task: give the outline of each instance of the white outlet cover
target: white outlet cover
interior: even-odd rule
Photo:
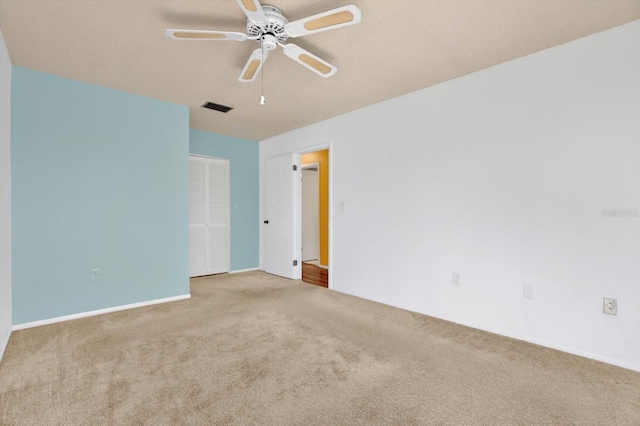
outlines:
[[[453,273],[452,276],[452,285],[456,286],[460,286],[461,284],[461,274],[459,273]]]
[[[532,285],[524,285],[523,288],[523,297],[530,300],[534,299],[534,290]]]
[[[96,268],[92,269],[91,270],[91,279],[94,280],[99,280],[100,278],[100,269]]]
[[[611,315],[617,315],[617,299],[611,298],[603,298],[603,313]]]

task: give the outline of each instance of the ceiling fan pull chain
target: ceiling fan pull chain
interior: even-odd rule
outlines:
[[[265,70],[264,63],[265,65],[264,54],[264,47],[262,50],[262,60],[261,81],[261,90],[260,105],[265,105],[266,101],[264,95],[264,74]]]

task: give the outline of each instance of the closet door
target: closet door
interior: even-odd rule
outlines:
[[[207,181],[208,197],[207,236],[208,248],[208,273],[213,274],[217,273],[228,272],[228,249],[229,245],[228,240],[229,226],[228,213],[229,209],[228,204],[228,160],[214,159],[207,159],[208,183]]]
[[[189,224],[190,246],[190,277],[229,272],[229,164],[228,160],[197,157],[190,156],[189,161],[190,188]]]

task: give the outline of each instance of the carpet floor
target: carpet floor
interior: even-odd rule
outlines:
[[[635,372],[379,304],[296,281],[290,281],[258,272],[193,279],[191,299],[92,317],[14,332],[0,367],[0,425],[91,425],[95,424],[196,425],[630,425],[640,425],[640,373]]]

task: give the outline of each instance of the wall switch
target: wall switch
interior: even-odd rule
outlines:
[[[459,273],[453,273],[452,276],[452,285],[456,286],[460,286],[461,284],[461,274]]]
[[[603,313],[613,315],[617,315],[617,299],[609,298],[604,298],[603,301]]]
[[[339,207],[340,213],[345,213],[346,211],[346,204],[343,200],[341,203],[340,201]]]
[[[533,286],[531,285],[524,285],[523,288],[523,297],[526,299],[534,299]]]
[[[92,269],[91,270],[91,280],[95,281],[100,279],[100,269],[96,268]]]

